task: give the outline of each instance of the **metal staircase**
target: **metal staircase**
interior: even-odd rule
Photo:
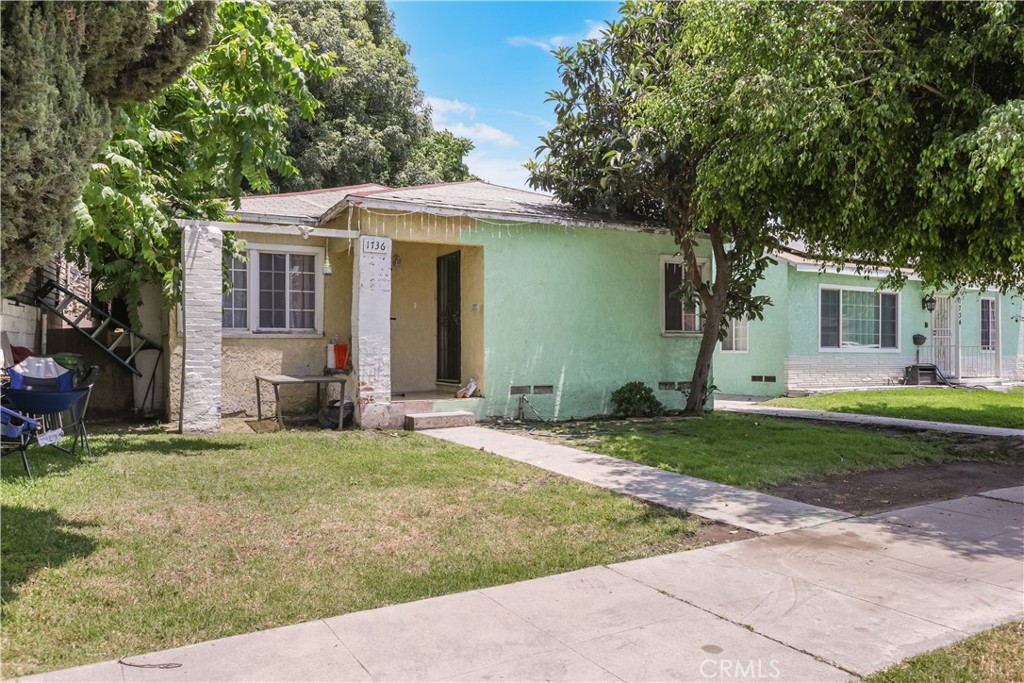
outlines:
[[[35,294],[36,303],[41,307],[55,314],[77,331],[88,337],[111,357],[137,376],[143,376],[135,362],[136,354],[146,350],[155,350],[162,353],[163,349],[161,345],[142,334],[133,330],[130,326],[110,316],[107,312],[50,279]],[[99,322],[95,328],[83,328],[79,324],[88,317],[94,318]],[[73,318],[66,311],[71,304],[77,304],[74,309],[82,311]],[[103,333],[109,331],[112,336],[104,339]],[[119,350],[128,351],[126,355],[115,353]]]

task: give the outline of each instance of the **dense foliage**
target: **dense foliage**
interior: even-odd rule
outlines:
[[[145,100],[179,77],[189,61],[210,42],[215,5],[195,2],[168,21],[161,22],[156,3],[38,2],[8,2],[0,5],[0,27],[2,31],[0,101],[0,201],[3,207],[0,234],[3,295],[17,295],[29,271],[60,251],[75,222],[71,216],[87,181],[89,162],[110,137],[112,113],[120,103]]]
[[[696,132],[728,139],[709,168],[696,202],[708,205],[758,197],[780,221],[800,233],[814,251],[838,263],[854,259],[912,269],[931,283],[1001,289],[1024,287],[1024,5],[1000,0],[966,3],[702,3],[689,7],[675,48],[679,57],[666,92],[643,107],[658,126],[682,136]],[[705,122],[724,112],[730,120],[729,130],[674,124],[695,119]],[[713,189],[739,183],[744,195]],[[904,274],[895,270],[892,280],[898,285]]]
[[[281,10],[302,40],[313,42],[322,50],[334,52],[342,69],[327,77],[312,77],[309,83],[310,92],[324,104],[312,120],[305,120],[296,112],[291,112],[288,131],[289,151],[299,172],[292,176],[275,175],[275,182],[281,190],[292,191],[372,182],[395,186],[469,179],[469,173],[462,159],[473,144],[446,131],[434,132],[415,72],[407,57],[408,47],[395,33],[392,14],[384,2],[373,0],[304,0],[281,5]]]
[[[309,119],[319,104],[308,90],[305,74],[331,75],[330,55],[299,43],[289,25],[265,2],[226,0],[218,5],[212,46],[189,66],[184,76],[167,87],[151,102],[127,104],[117,112],[113,139],[95,161],[77,213],[78,227],[69,244],[73,252],[91,262],[98,293],[103,298],[124,297],[137,304],[140,284],[161,281],[170,300],[177,298],[180,281],[180,228],[176,218],[222,219],[226,205],[224,198],[236,204],[244,186],[265,191],[271,189],[270,170],[282,177],[296,172],[286,152],[290,108]],[[228,234],[227,249],[237,246]]]

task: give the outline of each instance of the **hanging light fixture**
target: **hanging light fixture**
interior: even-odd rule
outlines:
[[[922,308],[929,312],[933,312],[936,307],[936,301],[935,297],[931,294],[927,294],[922,300]]]

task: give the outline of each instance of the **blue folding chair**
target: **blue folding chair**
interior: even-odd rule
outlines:
[[[71,448],[66,448],[55,443],[45,443],[72,455],[77,453],[78,443],[83,443],[87,453],[91,453],[85,421],[85,417],[92,388],[98,375],[98,367],[93,366],[85,378],[76,385],[71,371],[57,364],[52,359],[30,358],[7,370],[11,386],[3,393],[13,410],[24,415],[31,416],[42,425],[44,434],[52,434],[57,430],[72,429],[74,438]],[[71,420],[66,422],[64,418],[66,412]]]
[[[27,458],[27,448],[29,444],[36,435],[39,427],[39,422],[27,416],[0,405],[0,443],[14,445],[20,451],[23,464],[29,478],[33,478]]]

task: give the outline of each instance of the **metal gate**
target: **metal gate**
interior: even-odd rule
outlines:
[[[437,258],[437,381],[461,383],[461,283],[460,252],[456,251]]]
[[[952,336],[953,318],[953,301],[950,297],[940,296],[936,298],[936,305],[932,315],[932,361],[946,377],[954,377],[955,367],[954,349]]]

